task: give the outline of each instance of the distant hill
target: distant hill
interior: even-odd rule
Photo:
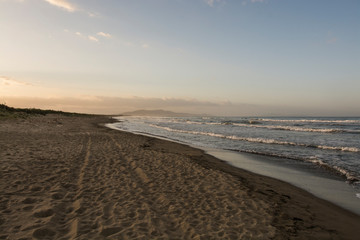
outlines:
[[[122,113],[122,115],[131,116],[145,116],[164,117],[183,117],[200,116],[205,116],[203,115],[192,114],[186,113],[178,113],[170,111],[160,110],[136,110],[138,111],[128,112]]]

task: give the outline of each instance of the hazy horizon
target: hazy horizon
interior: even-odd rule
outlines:
[[[360,70],[360,1],[352,0],[287,1],[283,0],[126,0],[122,1],[108,0],[101,1],[59,0],[0,0],[0,102],[16,107],[30,107],[89,113],[114,114],[142,109],[160,109],[177,112],[205,114],[223,116],[360,116]]]

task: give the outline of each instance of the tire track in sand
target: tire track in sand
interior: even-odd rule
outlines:
[[[142,182],[143,184],[147,184],[151,186],[152,186],[148,177],[145,172],[144,172],[142,168],[138,167],[134,160],[129,159],[128,157],[124,156],[125,160],[130,164],[137,176]],[[109,135],[110,138],[113,142],[118,148],[121,151],[119,152],[124,152],[123,147],[113,138],[114,137]]]
[[[82,166],[80,170],[78,179],[77,184],[77,189],[76,196],[78,196],[82,193],[83,187],[83,181],[85,173],[85,170],[89,163],[90,154],[91,140],[91,136],[89,132],[87,132],[88,138],[88,142],[87,142],[85,158]],[[74,214],[75,214],[73,222],[71,223],[70,232],[70,239],[74,239],[76,238],[78,234],[79,220],[78,216],[76,216],[77,210],[79,210],[81,206],[81,204],[82,198],[78,198],[73,202],[72,206],[74,210]]]
[[[137,189],[135,194],[137,199],[142,199],[141,203],[135,210],[136,214],[132,217],[132,221],[138,225],[142,228],[147,229],[150,239],[165,238],[176,239],[180,239],[182,229],[175,227],[175,219],[167,214],[163,212],[164,207],[163,203],[168,201],[166,195],[162,193],[164,189],[160,189],[157,185],[156,187],[153,182],[144,169],[142,161],[137,161],[137,159],[142,157],[140,156],[135,157],[133,153],[131,153],[111,135],[108,135],[109,137],[122,154],[123,159],[127,162],[130,171],[128,173],[132,182],[131,188]]]

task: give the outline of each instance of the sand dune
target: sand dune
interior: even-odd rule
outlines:
[[[58,115],[49,115],[44,117],[34,117],[23,120],[0,121],[0,239],[289,239],[353,239],[360,235],[359,224],[359,217],[309,194],[288,184],[231,167],[199,150],[175,143],[108,129],[100,125],[110,120],[104,117],[66,117]]]

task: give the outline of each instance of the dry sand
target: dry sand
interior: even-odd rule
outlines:
[[[66,117],[58,115],[49,115],[44,117],[33,117],[26,119],[0,121],[0,239],[357,239],[360,235],[360,217],[312,195],[289,184],[232,167],[198,149],[175,143],[113,130],[101,126],[110,119],[103,117]]]

